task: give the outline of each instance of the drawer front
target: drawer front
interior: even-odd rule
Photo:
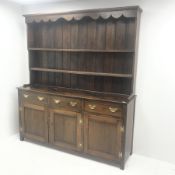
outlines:
[[[47,96],[41,93],[32,92],[28,91],[23,91],[22,94],[22,99],[23,103],[29,103],[39,105],[43,105],[47,104]]]
[[[99,114],[109,115],[113,116],[122,117],[122,105],[114,103],[104,102],[102,102],[89,100],[87,101],[85,101],[85,111],[86,111]]]
[[[81,111],[82,107],[82,103],[81,100],[73,98],[64,97],[58,96],[51,96],[49,99],[50,108],[51,107],[57,109],[63,109],[73,111]]]

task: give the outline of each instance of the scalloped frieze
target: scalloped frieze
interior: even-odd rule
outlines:
[[[106,12],[88,13],[84,13],[66,14],[57,14],[39,15],[26,15],[26,23],[30,23],[37,22],[35,23],[46,22],[50,22],[48,21],[54,22],[60,19],[63,19],[67,21],[76,20],[78,21],[84,18],[84,17],[88,17],[94,20],[97,20],[98,18],[107,19],[111,17],[115,18],[116,19],[120,18],[122,16],[126,18],[132,18],[137,16],[137,11],[135,10],[123,10],[121,11],[116,11]]]

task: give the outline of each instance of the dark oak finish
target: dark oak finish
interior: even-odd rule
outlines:
[[[19,103],[19,115],[20,139],[23,140],[26,138],[48,144],[56,148],[94,159],[101,160],[113,165],[120,166],[123,170],[126,161],[132,152],[133,131],[134,125],[135,93],[135,87],[137,60],[138,37],[141,9],[137,7],[129,7],[102,9],[87,10],[53,14],[46,14],[24,15],[27,25],[27,31],[29,59],[30,83],[18,89]]]
[[[22,125],[23,137],[27,138],[44,142],[48,142],[48,129],[47,116],[47,112],[44,107],[31,104],[24,104],[22,108]]]
[[[95,115],[88,113],[84,115],[85,124],[84,129],[84,138],[85,136],[84,144],[85,152],[91,155],[103,158],[110,160],[116,160],[120,159],[121,143],[121,130],[120,132],[121,123],[120,125],[121,120],[108,116]]]
[[[49,142],[56,146],[78,151],[82,151],[83,149],[82,130],[82,117],[80,113],[72,112],[64,110],[59,110],[55,109],[51,110],[50,111],[50,128],[49,135],[50,133]]]
[[[121,117],[122,117],[122,105],[116,104],[117,103],[101,102],[92,100],[88,100],[88,102],[86,99],[85,104],[85,111],[93,113],[103,114],[112,116]]]
[[[56,109],[60,108],[59,109],[71,111],[81,112],[82,108],[81,110],[82,106],[82,101],[78,99],[72,98],[63,97],[59,96],[51,96],[49,99],[50,108]]]

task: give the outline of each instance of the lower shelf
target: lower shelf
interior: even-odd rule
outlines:
[[[80,75],[84,75],[97,76],[112,77],[128,78],[132,78],[132,74],[126,74],[110,73],[94,72],[81,71],[65,70],[54,69],[42,68],[38,68],[34,67],[29,69],[32,71],[36,71],[47,72],[62,73],[73,74]]]

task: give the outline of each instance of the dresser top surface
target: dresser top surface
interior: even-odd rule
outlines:
[[[92,100],[96,100],[105,101],[121,103],[128,103],[131,99],[135,98],[135,95],[126,95],[122,94],[106,93],[102,93],[93,91],[89,92],[89,91],[80,90],[65,88],[60,87],[56,88],[36,87],[32,87],[29,85],[21,87],[20,87],[17,89],[22,90],[34,92],[43,93],[50,95],[57,95],[69,97],[76,98]]]

